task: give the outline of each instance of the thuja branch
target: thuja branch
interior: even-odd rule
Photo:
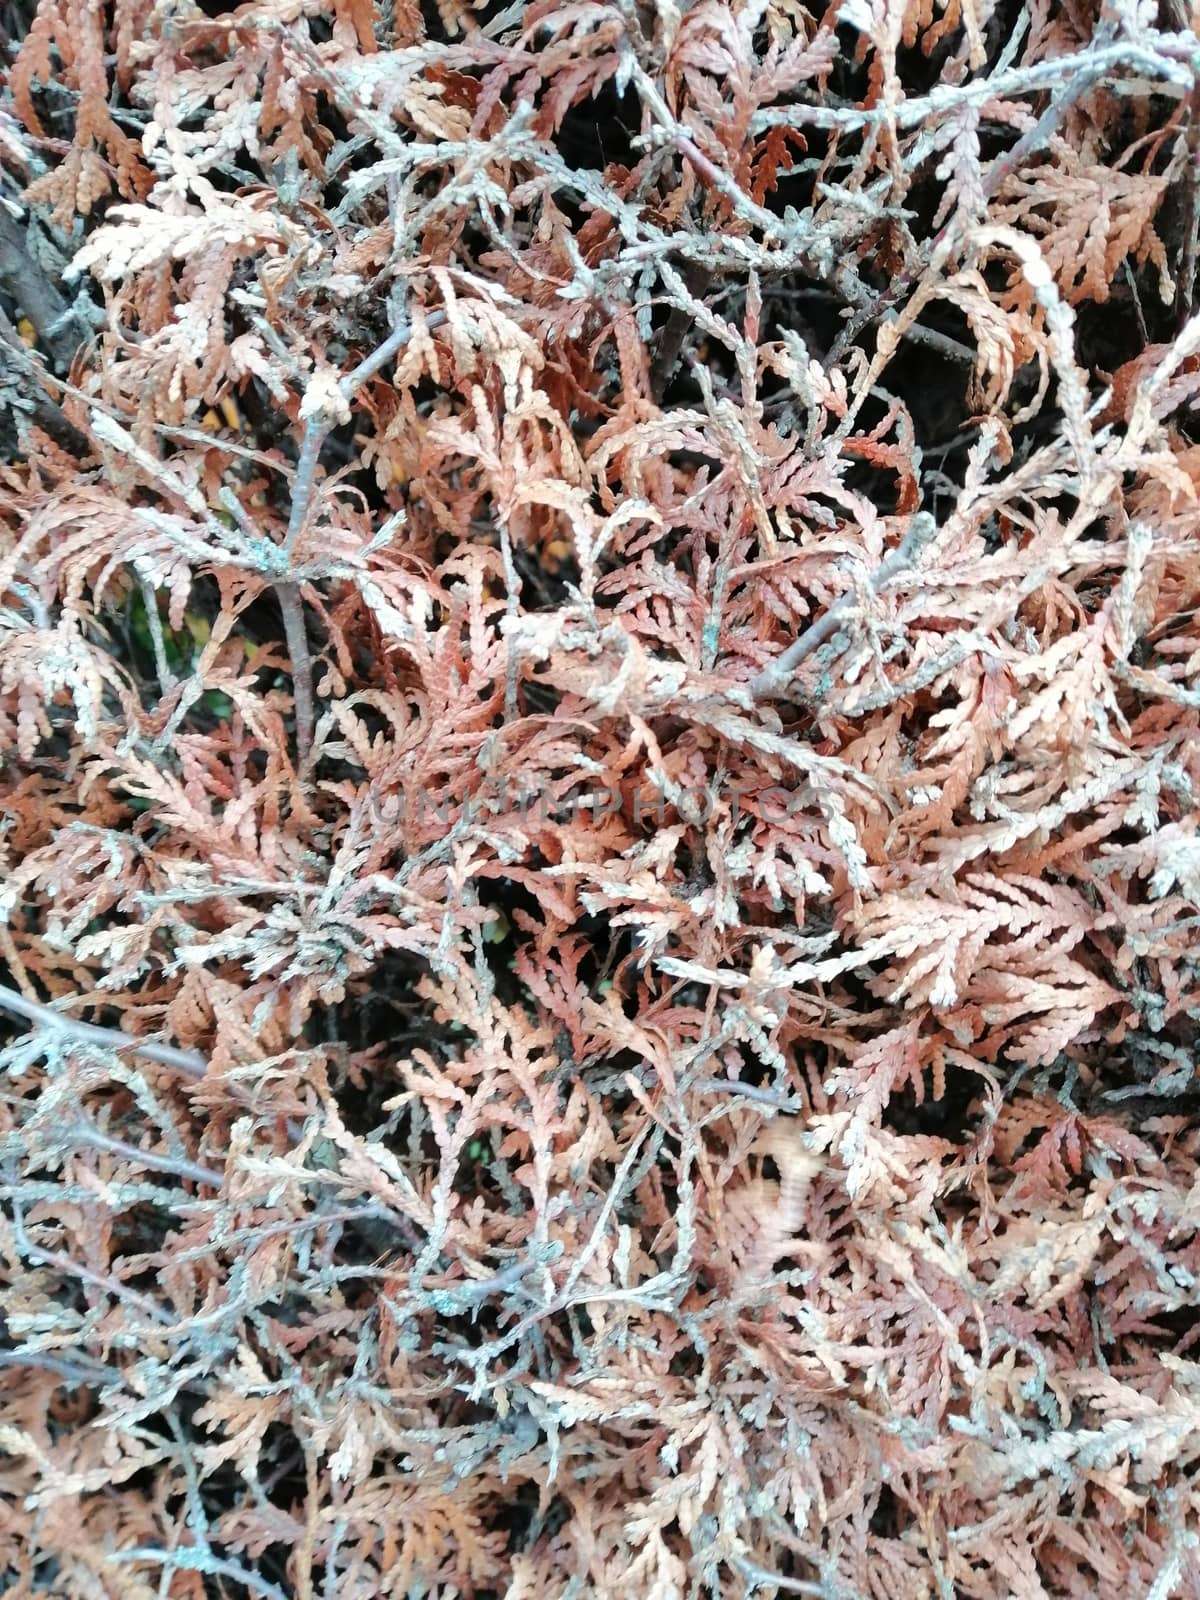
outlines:
[[[1069,74],[1070,82],[1055,91],[1039,118],[1006,153],[998,157],[978,180],[983,201],[990,202],[1030,156],[1047,145],[1067,111],[1086,93],[1105,80],[1116,65],[1147,65],[1145,52],[1131,52],[1123,46],[1113,50],[1095,50],[1041,65],[1045,72],[1026,75],[1026,93],[1050,84],[1054,77]],[[963,226],[963,215],[956,210],[920,251],[919,260],[896,275],[886,289],[864,301],[860,300],[823,360],[828,372],[840,365],[871,324],[879,321],[913,291],[921,275],[936,275],[959,244]],[[1158,56],[1148,58],[1166,82],[1173,82],[1177,93],[1185,84],[1194,98],[1196,90],[1181,71]],[[982,86],[970,85],[967,90],[941,91],[929,98],[929,107],[942,104],[938,96],[953,92],[964,105]],[[928,340],[929,330],[905,329],[908,336],[918,333]],[[954,360],[958,356],[944,350]]]
[[[188,1077],[197,1080],[205,1076],[206,1066],[204,1058],[197,1053],[139,1038],[117,1030],[83,1022],[67,1016],[51,1007],[29,999],[5,987],[0,987],[0,1009],[29,1021],[43,1031],[67,1035],[75,1039],[118,1051],[126,1050],[162,1065],[171,1067]]]
[[[299,584],[281,581],[276,587],[293,675],[293,691],[297,753],[302,767],[311,751],[314,718],[311,662]]]
[[[112,1275],[97,1272],[62,1253],[45,1249],[30,1239],[25,1229],[23,1212],[17,1185],[9,1181],[7,1197],[12,1208],[12,1228],[17,1247],[33,1263],[72,1277],[135,1308],[160,1326],[170,1326],[173,1317],[160,1306]]]
[[[763,698],[784,689],[802,661],[828,639],[854,607],[858,596],[849,590],[830,606],[823,615],[800,635],[781,656],[767,666],[751,681],[750,692],[756,698]],[[921,513],[913,517],[910,529],[902,543],[880,565],[867,581],[871,592],[877,595],[893,578],[913,565],[920,551],[930,540],[937,528],[928,514]]]
[[[123,1374],[118,1369],[98,1363],[85,1362],[79,1358],[67,1359],[45,1350],[7,1350],[0,1353],[0,1371],[16,1368],[45,1370],[73,1384],[118,1385],[124,1382]]]
[[[122,1563],[140,1562],[160,1564],[167,1567],[199,1572],[215,1577],[223,1577],[268,1600],[286,1600],[282,1590],[253,1570],[215,1556],[206,1548],[183,1547],[172,1551],[151,1547],[138,1547],[113,1553],[109,1560]]]
[[[292,500],[283,549],[289,566],[294,562],[296,547],[309,516],[321,452],[331,430],[344,417],[358,389],[400,351],[412,338],[412,325],[405,320],[380,345],[337,382],[334,394],[328,395],[311,387],[301,408],[306,420],[293,486]],[[312,667],[299,584],[287,581],[276,584],[293,675],[297,755],[302,768],[307,762],[312,747],[313,715]],[[446,310],[430,312],[424,319],[425,328],[439,327],[448,319]]]
[[[127,1051],[172,1069],[195,1081],[204,1078],[207,1063],[201,1054],[133,1036],[122,1031],[80,1021],[0,985],[0,1009],[34,1024],[35,1028],[116,1051]],[[147,1167],[167,1171],[205,1187],[222,1188],[224,1180],[220,1173],[201,1164],[148,1152],[86,1125],[78,1131],[79,1142],[141,1163]],[[380,1213],[370,1206],[345,1213],[356,1218],[382,1214],[395,1223],[398,1216],[392,1212]],[[304,1129],[290,1119],[285,1126],[294,1144],[300,1143]],[[325,1217],[316,1220],[339,1220]]]
[[[291,559],[301,532],[308,518],[321,451],[329,433],[340,419],[339,413],[316,396],[310,405],[306,396],[307,418],[293,486],[292,502],[284,544],[284,553]],[[335,389],[343,405],[348,406],[363,383],[377,372],[409,342],[412,336],[412,323],[402,322],[381,344],[338,382]],[[424,320],[425,328],[435,329],[447,321],[447,311],[440,310],[429,313]]]
[[[191,1161],[149,1151],[107,1134],[88,1124],[82,1124],[75,1134],[76,1141],[80,1144],[118,1156],[151,1169],[165,1172],[192,1182],[198,1186],[221,1189],[224,1183],[223,1176],[216,1170]]]

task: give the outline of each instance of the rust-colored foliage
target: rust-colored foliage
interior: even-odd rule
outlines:
[[[1200,1078],[1200,446],[1197,442],[1200,12],[1185,3],[962,0],[544,0],[490,5],[251,0],[231,11],[181,0],[2,0],[10,48],[0,106],[0,868],[0,1186],[0,1589],[7,1595],[561,1600],[806,1595],[832,1600],[1164,1599],[1200,1594]]]

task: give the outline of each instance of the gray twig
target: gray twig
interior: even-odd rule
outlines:
[[[298,762],[303,769],[311,753],[314,718],[312,667],[299,585],[287,582],[276,584],[292,668]],[[293,483],[291,508],[283,546],[284,556],[290,564],[310,510],[321,451],[333,425],[325,415],[313,415],[306,423]],[[410,341],[413,326],[407,321],[398,325],[386,339],[338,382],[338,388],[348,403],[361,385],[394,357]],[[430,312],[424,319],[426,328],[436,328],[447,320],[446,310]]]
[[[137,1547],[114,1552],[108,1559],[113,1563],[149,1562],[201,1572],[206,1575],[224,1577],[263,1596],[265,1600],[288,1600],[281,1589],[250,1569],[215,1556],[208,1550],[185,1547],[172,1551],[151,1547]]]
[[[146,1150],[107,1134],[89,1124],[82,1124],[76,1135],[79,1143],[126,1158],[145,1167],[166,1172],[204,1187],[220,1189],[224,1183],[222,1175],[214,1169],[183,1159]]]
[[[126,1050],[162,1065],[171,1067],[192,1079],[199,1080],[205,1076],[206,1062],[200,1054],[128,1035],[121,1031],[83,1022],[65,1015],[49,1006],[33,1001],[4,986],[0,986],[0,1009],[24,1018],[45,1031],[63,1033],[82,1041],[94,1043],[113,1050]]]
[[[305,766],[311,752],[314,718],[312,668],[299,584],[288,582],[276,584],[276,591],[281,609],[286,641],[292,667],[297,753],[301,769]]]
[[[750,683],[750,692],[756,699],[771,695],[786,685],[801,662],[833,634],[841,621],[854,606],[857,595],[849,590],[830,606],[824,614],[793,642],[781,656],[762,670]],[[913,516],[911,528],[902,543],[880,565],[868,581],[872,592],[877,595],[898,574],[911,567],[920,550],[931,538],[935,530],[933,520],[926,512]]]

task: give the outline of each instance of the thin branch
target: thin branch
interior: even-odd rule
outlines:
[[[323,444],[330,430],[328,423],[321,418],[313,417],[308,420],[302,442],[292,487],[292,502],[283,548],[288,561],[292,560],[296,543],[307,517],[315,480],[316,469]]]
[[[802,661],[828,639],[856,604],[857,596],[853,591],[847,591],[776,660],[763,669],[750,683],[750,692],[754,698],[766,697],[785,687]],[[902,543],[879,566],[868,581],[871,592],[877,595],[897,575],[911,567],[919,552],[936,532],[932,517],[922,513],[914,517],[909,531]]]
[[[16,1188],[9,1187],[9,1199],[13,1209],[13,1229],[18,1248],[34,1263],[54,1269],[69,1277],[74,1277],[94,1288],[134,1307],[161,1326],[173,1326],[173,1318],[157,1304],[112,1276],[95,1272],[67,1255],[45,1249],[30,1239],[26,1231]]]
[[[275,585],[281,610],[287,646],[292,668],[297,756],[301,770],[306,766],[311,752],[314,718],[312,667],[299,584],[288,582]]]
[[[95,1363],[61,1357],[52,1353],[38,1350],[14,1350],[0,1352],[0,1371],[8,1369],[28,1369],[43,1370],[60,1377],[66,1381],[81,1384],[121,1384],[124,1380],[120,1370]]]
[[[314,703],[311,660],[299,586],[291,581],[276,584],[292,668],[298,764],[303,770],[311,753],[314,718]],[[293,562],[296,547],[309,514],[321,452],[333,425],[324,414],[308,418],[305,429],[292,487],[292,502],[282,550],[289,565]],[[372,352],[339,381],[339,390],[348,403],[362,384],[391,360],[412,338],[412,324],[404,321]],[[436,328],[446,322],[448,313],[441,309],[425,316],[425,328]]]
[[[224,1177],[214,1169],[183,1159],[148,1151],[109,1135],[89,1124],[84,1124],[75,1131],[78,1142],[92,1148],[123,1157],[143,1166],[166,1172],[205,1187],[220,1189],[224,1186]]]
[[[737,1558],[734,1563],[752,1588],[771,1587],[790,1593],[814,1597],[814,1600],[832,1600],[832,1593],[824,1584],[788,1577],[765,1570],[745,1558]]]
[[[283,548],[289,561],[308,516],[320,454],[332,426],[326,416],[313,416],[307,422],[293,482],[291,508]],[[380,345],[339,381],[338,387],[345,400],[350,401],[364,382],[378,371],[408,343],[412,336],[412,323],[402,321]],[[446,322],[448,314],[445,310],[434,310],[424,317],[425,328],[437,328]]]
[[[288,1600],[281,1589],[250,1569],[215,1556],[209,1552],[186,1547],[172,1551],[151,1547],[136,1547],[132,1549],[113,1552],[108,1558],[112,1563],[126,1563],[145,1561],[200,1572],[206,1575],[224,1577],[263,1596],[265,1600]]]
[[[787,1099],[764,1087],[721,1078],[699,1079],[692,1086],[696,1091],[739,1096],[764,1107],[795,1115],[801,1108],[797,1101]]]
[[[358,388],[397,354],[410,341],[412,330],[410,323],[401,323],[383,343],[341,379],[339,387],[347,400],[352,399]],[[423,323],[427,329],[435,329],[443,325],[448,319],[448,313],[444,308],[426,313]]]
[[[143,577],[139,582],[152,644],[160,690],[166,695],[176,686],[177,681],[167,662],[165,641],[156,593],[148,580]]]
[[[44,1031],[55,1032],[117,1051],[126,1050],[162,1065],[171,1067],[193,1080],[203,1079],[208,1065],[201,1055],[127,1034],[121,1031],[83,1022],[64,1015],[48,1006],[31,1000],[4,986],[0,986],[0,1009],[28,1020]]]
[[[305,1216],[290,1218],[282,1222],[235,1229],[222,1235],[223,1242],[231,1247],[260,1243],[273,1238],[284,1237],[330,1225],[347,1224],[358,1226],[371,1223],[389,1224],[395,1233],[406,1246],[415,1249],[420,1242],[408,1218],[379,1204],[368,1204],[314,1212]],[[210,1248],[207,1244],[176,1252],[175,1259],[180,1263],[207,1258]],[[391,1248],[393,1241],[388,1237],[387,1248]]]
[[[1174,57],[1169,40],[1160,40],[1162,53],[1124,41],[1101,48],[1053,58],[994,73],[960,85],[940,84],[926,95],[909,97],[896,106],[834,108],[824,99],[821,104],[797,104],[761,109],[751,117],[750,132],[758,135],[773,127],[812,126],[843,133],[864,132],[890,122],[900,131],[916,128],[931,118],[948,116],[971,104],[983,105],[1054,90],[1064,81],[1084,73],[1091,84],[1102,80],[1109,92],[1119,92],[1123,86],[1116,74],[1123,69],[1157,80],[1157,92],[1190,91],[1193,82],[1190,65]]]

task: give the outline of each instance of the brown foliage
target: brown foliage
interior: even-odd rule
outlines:
[[[13,47],[0,106],[0,320],[7,455],[0,473],[0,1060],[0,1588],[12,1596],[619,1597],[818,1595],[830,1600],[1193,1595],[1200,1592],[1197,1023],[1200,1012],[1200,446],[1195,441],[1200,25],[1186,4],[565,0],[486,6],[256,0],[211,16],[186,0],[4,0]]]

